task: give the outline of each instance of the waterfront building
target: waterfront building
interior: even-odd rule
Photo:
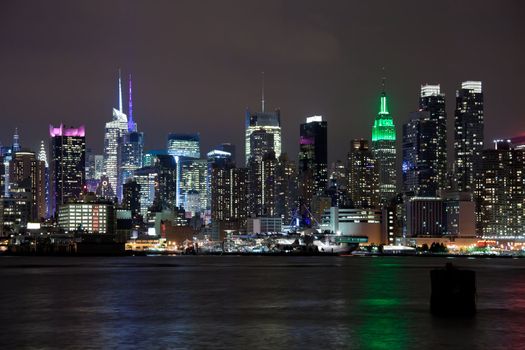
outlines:
[[[349,173],[348,180],[348,191],[354,206],[357,208],[373,208],[378,206],[379,202],[379,193],[378,172],[377,163],[369,147],[368,140],[362,139],[355,139],[350,142],[350,151],[348,157],[348,169]]]
[[[364,209],[331,207],[324,210],[322,215],[320,229],[338,235],[361,237],[366,238],[365,242],[372,244],[382,244],[386,243],[386,236],[383,227],[383,211],[379,209]]]
[[[483,150],[481,154],[480,176],[476,188],[475,197],[477,201],[477,211],[478,233],[487,238],[502,238],[525,237],[525,150],[519,150],[512,148],[510,140],[495,140],[493,149]]]
[[[9,166],[10,176],[10,195],[16,197],[15,193],[27,193],[30,200],[30,210],[28,219],[35,222],[46,216],[46,171],[45,162],[38,160],[35,152],[19,151],[14,154]]]
[[[32,201],[30,193],[24,192],[19,193],[15,193],[10,197],[0,197],[0,237],[5,237],[17,233],[23,232],[27,227],[29,222],[31,222],[31,211]]]
[[[476,175],[479,172],[479,165],[481,162],[481,155],[484,145],[484,113],[482,83],[481,81],[466,81],[461,83],[461,89],[456,91],[455,126],[454,130],[455,174],[458,191],[474,191]]]
[[[322,120],[322,116],[313,116],[306,118],[306,123],[300,124],[299,159],[299,179],[301,200],[306,206],[311,206],[311,200],[314,195],[322,195],[326,189],[328,177],[327,170],[327,122]]]
[[[282,232],[282,218],[278,217],[258,217],[254,218],[248,218],[247,223],[247,233],[250,234],[273,233],[278,233]]]
[[[388,109],[387,98],[385,91],[383,91],[380,98],[380,108],[373,125],[372,132],[372,153],[377,163],[378,168],[379,194],[379,202],[384,206],[388,204],[396,194],[397,182],[396,151],[396,129],[392,118]]]
[[[406,231],[405,234],[407,237],[426,236],[441,236],[446,233],[446,221],[444,203],[442,199],[438,197],[411,197],[405,202],[406,220],[405,227]]]
[[[55,214],[56,208],[70,200],[79,198],[85,182],[85,129],[83,125],[77,128],[67,128],[62,124],[58,127],[49,126],[49,131],[51,139],[50,146],[50,214]]]
[[[471,192],[466,192],[448,191],[442,190],[439,196],[443,199],[444,207],[445,221],[446,227],[445,234],[449,236],[460,237],[474,237],[476,234],[476,207]]]
[[[113,202],[99,200],[94,195],[87,195],[82,199],[64,204],[59,207],[58,216],[58,226],[67,233],[75,232],[93,234],[115,234],[116,224],[115,208]]]

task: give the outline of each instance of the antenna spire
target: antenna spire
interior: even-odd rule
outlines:
[[[123,109],[122,94],[121,77],[121,69],[119,68],[118,72],[118,76],[119,94],[119,110],[122,114],[123,113]]]
[[[262,74],[262,96],[261,100],[262,108],[262,112],[266,111],[265,110],[265,104],[264,89],[265,85],[264,87],[265,82],[264,75],[264,71],[260,74]]]
[[[383,65],[382,70],[382,94],[386,94],[386,89],[385,87],[386,83],[386,79],[385,68]]]
[[[128,130],[129,132],[134,131],[136,131],[136,125],[133,120],[133,113],[132,94],[132,76],[130,72],[129,77],[129,97],[128,112],[129,116],[128,123]]]

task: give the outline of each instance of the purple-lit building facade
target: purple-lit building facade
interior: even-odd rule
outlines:
[[[50,139],[50,213],[54,214],[59,206],[71,199],[75,199],[79,197],[83,188],[85,180],[85,129],[83,125],[77,128],[66,128],[62,124],[58,127],[49,126]]]

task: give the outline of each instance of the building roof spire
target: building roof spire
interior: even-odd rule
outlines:
[[[121,70],[119,67],[118,72],[118,80],[119,98],[119,110],[122,114],[123,112],[123,108],[122,93],[121,76]]]
[[[13,137],[12,152],[14,153],[20,151],[21,149],[20,145],[19,140],[18,128],[16,127],[15,126],[15,131]]]
[[[132,94],[132,76],[130,72],[129,77],[129,95],[128,114],[129,118],[128,119],[128,132],[131,132],[136,131],[136,127],[137,128],[136,124],[133,120],[133,113]]]
[[[388,110],[386,94],[386,84],[385,67],[382,67],[382,70],[383,74],[381,86],[382,86],[382,90],[380,100],[380,109],[379,114],[382,115],[387,115],[389,114]]]
[[[265,104],[264,89],[265,85],[264,87],[265,82],[264,77],[264,71],[260,74],[262,74],[262,91],[261,98],[262,110],[263,114],[265,110]]]

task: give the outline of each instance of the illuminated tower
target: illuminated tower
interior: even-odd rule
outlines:
[[[41,143],[40,148],[38,155],[38,160],[42,162],[45,166],[44,181],[45,192],[45,196],[44,203],[45,201],[44,217],[48,218],[49,210],[49,202],[50,198],[49,187],[49,166],[47,154],[45,147],[44,141],[42,139]]]
[[[13,137],[12,152],[13,154],[21,150],[21,148],[19,140],[18,128],[15,128],[15,131]]]
[[[262,93],[261,104],[262,110],[259,112],[251,113],[247,108],[245,116],[245,164],[248,165],[250,158],[257,154],[261,154],[260,150],[252,149],[251,135],[256,131],[263,131],[268,134],[271,134],[273,139],[272,149],[277,159],[281,154],[281,134],[280,111],[278,108],[275,112],[266,112],[265,109],[264,86],[264,73],[263,71],[262,80]]]
[[[132,92],[132,77],[130,73],[129,75],[129,96],[128,113],[129,117],[128,122],[128,132],[136,132],[137,130],[137,124],[133,119],[133,113]]]
[[[447,170],[448,166],[447,159],[447,116],[445,106],[445,95],[440,90],[440,85],[431,85],[427,84],[421,86],[421,91],[419,105],[420,111],[428,112],[428,117],[434,131],[430,131],[433,135],[429,138],[429,142],[433,145],[429,147],[434,154],[425,155],[429,161],[432,159],[431,167],[435,169],[435,180],[437,184],[437,189],[444,188],[447,180]]]
[[[388,110],[386,91],[383,91],[380,98],[380,108],[373,125],[372,132],[372,153],[377,162],[379,175],[379,189],[380,203],[384,205],[388,204],[395,195],[396,191],[397,171],[396,164],[396,129],[392,118]]]
[[[377,207],[379,203],[379,195],[378,174],[377,163],[372,153],[369,149],[369,144],[368,140],[360,139],[351,140],[351,148],[348,157],[349,180],[348,185],[348,189],[355,208],[370,208]]]
[[[326,189],[328,180],[327,171],[327,122],[322,120],[322,116],[314,116],[306,118],[306,123],[300,125],[299,173],[301,198],[306,205],[310,206],[311,199],[315,195],[322,195]]]
[[[120,70],[119,71],[119,77],[118,81],[119,89],[119,110],[113,108],[113,119],[105,124],[104,151],[104,171],[107,176],[112,188],[116,191],[115,195],[120,199],[121,198],[120,169],[119,148],[121,144],[121,139],[124,134],[128,132],[128,120],[126,114],[123,113],[122,106],[122,96]]]
[[[143,163],[144,133],[137,131],[137,124],[133,119],[132,87],[132,79],[130,73],[129,78],[129,93],[128,116],[127,130],[123,131],[120,139],[119,152],[120,171],[119,176],[120,180],[118,184],[117,194],[120,196],[122,192],[122,187],[133,175],[134,171],[142,167]]]
[[[50,148],[51,152],[50,165],[50,214],[54,214],[60,205],[64,204],[70,199],[78,199],[82,191],[85,180],[85,130],[83,125],[78,128],[66,128],[62,125],[56,128],[50,125],[49,129],[51,140]]]
[[[474,181],[478,172],[483,148],[484,124],[484,114],[483,101],[482,82],[478,81],[466,81],[461,84],[461,89],[456,92],[455,129],[454,151],[455,155],[455,171],[459,191],[472,191],[474,188]]]

